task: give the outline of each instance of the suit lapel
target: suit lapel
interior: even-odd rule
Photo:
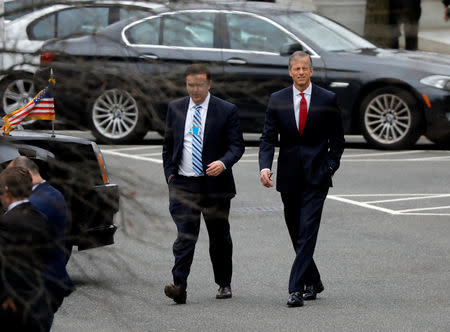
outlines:
[[[207,113],[203,138],[203,142],[205,142],[207,138],[210,133],[212,126],[211,124],[213,120],[215,112],[216,106],[217,106],[213,96],[211,95],[210,94],[210,99],[209,101]]]
[[[179,118],[180,120],[178,124],[179,128],[177,128],[178,130],[178,132],[182,132],[184,133],[184,131],[187,115],[189,104],[189,97],[185,97],[185,98],[179,110]],[[183,134],[182,138],[184,139],[184,134]]]
[[[299,111],[294,109],[293,97],[293,90],[292,85],[288,90],[286,96],[286,110],[289,121],[294,130],[298,132],[297,126],[295,118],[295,112],[297,111]]]

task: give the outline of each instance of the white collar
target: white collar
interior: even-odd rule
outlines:
[[[46,180],[45,180],[41,181],[41,182],[36,184],[32,186],[32,190],[33,192],[36,188],[37,187],[41,184],[46,182]]]
[[[25,203],[29,201],[30,200],[26,199],[24,200],[16,201],[10,204],[8,207],[7,211],[4,213],[6,213],[15,207],[21,204]]]
[[[208,94],[205,99],[199,106],[201,106],[203,110],[207,110],[210,98],[210,94],[208,91]],[[193,108],[193,107],[197,105],[193,102],[192,98],[189,98],[189,110]]]
[[[311,95],[312,91],[312,83],[310,83],[308,87],[303,92],[303,93],[307,95]],[[293,91],[294,95],[298,95],[302,92],[301,91],[296,88],[294,84],[293,86]]]

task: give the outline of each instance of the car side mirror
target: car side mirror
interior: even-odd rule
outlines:
[[[280,55],[284,56],[288,56],[292,54],[297,51],[304,51],[304,50],[303,46],[299,43],[286,43],[282,45],[280,49]]]

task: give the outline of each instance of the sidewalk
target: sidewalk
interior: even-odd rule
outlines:
[[[450,54],[450,27],[447,29],[440,29],[442,28],[421,30],[419,32],[419,48],[420,50],[436,52]]]
[[[440,0],[422,0],[422,13],[419,25],[419,48],[420,50],[437,52],[450,54],[450,21],[444,21],[444,17],[443,6]]]

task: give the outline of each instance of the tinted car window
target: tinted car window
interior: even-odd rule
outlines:
[[[159,44],[159,39],[160,23],[161,19],[158,17],[143,22],[133,26],[126,31],[125,35],[128,41],[132,44],[157,45]]]
[[[374,48],[375,46],[351,31],[332,21],[311,13],[289,13],[285,14],[280,14],[276,19],[293,30],[294,34],[297,30],[297,32],[306,36],[311,40],[312,40],[321,48],[328,51],[334,51],[355,49],[368,48]]]
[[[78,33],[92,33],[108,25],[108,14],[109,8],[91,7],[85,7],[83,8],[77,8],[61,11],[58,13],[57,32],[57,37],[66,37]]]
[[[132,17],[139,16],[146,13],[149,13],[149,10],[144,10],[128,8],[120,8],[119,10],[120,20],[126,19]]]
[[[295,41],[278,27],[266,20],[254,16],[242,14],[227,14],[226,18],[228,26],[230,38],[230,48],[233,49],[257,51],[262,51],[278,53],[282,45],[286,43],[292,43]]]
[[[169,46],[193,47],[214,48],[214,21],[215,13],[209,12],[196,12],[194,13],[185,13],[173,15],[168,15],[164,16],[163,40],[163,44]]]
[[[37,21],[36,22],[32,27],[30,31],[30,39],[33,40],[47,40],[55,37],[55,15],[49,15]]]

